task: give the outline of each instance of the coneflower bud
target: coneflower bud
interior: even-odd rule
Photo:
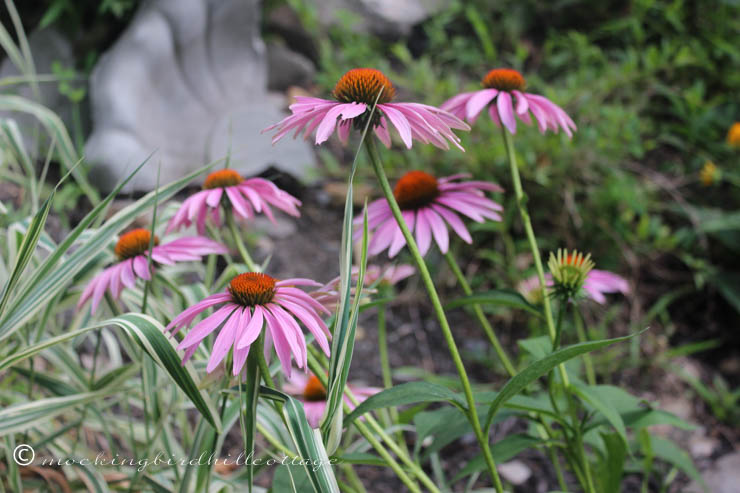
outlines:
[[[557,254],[551,253],[549,259],[548,264],[553,280],[555,293],[566,298],[571,298],[576,296],[583,286],[589,273],[593,268],[595,264],[591,259],[590,253],[586,255],[575,250],[570,253],[565,249],[558,249]]]

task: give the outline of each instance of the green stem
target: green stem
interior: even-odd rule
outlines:
[[[386,309],[386,304],[381,304],[377,310],[378,336],[378,347],[382,374],[383,386],[387,389],[392,387],[392,373],[388,355],[387,338]],[[398,410],[394,407],[390,407],[381,414],[385,426],[388,427],[392,424],[397,424],[399,420]],[[405,446],[405,440],[403,436],[403,432],[400,430],[396,433],[396,437],[399,443]]]
[[[227,226],[235,242],[243,261],[251,272],[259,272],[260,268],[255,263],[251,257],[236,226],[233,216],[233,212],[230,210],[226,210],[225,215]]]
[[[488,338],[499,358],[509,376],[513,377],[517,372],[510,360],[483,311],[481,305],[476,303],[472,307],[477,319],[484,330]],[[462,271],[450,250],[444,256],[450,268],[456,277],[464,293],[468,296],[473,294],[471,287]]]
[[[483,433],[477,411],[475,400],[465,368],[432,278],[415,241],[404,220],[399,206],[395,199],[392,189],[378,157],[372,139],[367,139],[365,144],[376,175],[395,219],[405,239],[410,252],[414,259],[441,327],[446,342],[460,379],[468,406],[467,413],[477,439],[480,445],[497,493],[503,493],[503,489],[490,448],[487,437],[487,433]]]
[[[547,295],[547,289],[542,261],[526,204],[526,198],[523,191],[514,149],[512,137],[502,124],[501,131],[505,144],[518,208],[525,230],[533,257],[538,277],[543,294],[543,304],[548,331],[551,339],[554,343],[556,336],[556,331],[553,319],[551,306],[549,297]],[[569,380],[564,366],[561,362],[559,369],[563,383],[567,386],[569,385]]]
[[[370,444],[374,448],[411,492],[417,493],[421,493],[419,486],[412,480],[395,460],[388,452],[384,446],[379,442],[361,420],[357,420],[353,423],[357,429]],[[347,407],[344,412],[350,412]]]
[[[568,303],[567,299],[561,301],[558,312],[558,315],[556,325],[556,335],[554,340],[552,344],[552,348],[553,352],[559,348],[561,344],[562,327],[563,319],[564,315],[567,309]]]
[[[384,430],[371,414],[365,414],[363,417],[366,423],[397,456],[414,474],[425,486],[431,493],[440,493],[439,489],[418,464],[411,459],[406,448],[395,442]],[[318,358],[312,352],[308,352],[308,364],[310,369],[317,377],[326,388],[328,382],[327,373],[320,363]],[[350,401],[355,406],[359,405],[359,402],[352,392],[349,386],[345,386],[344,394]],[[352,422],[356,424],[359,420]]]
[[[557,454],[553,446],[548,446],[547,449],[549,457],[554,467],[559,487],[563,492],[567,491],[567,485],[564,478]]]
[[[596,379],[593,361],[589,353],[585,353],[583,356],[587,381],[591,385],[596,385]],[[578,340],[582,343],[588,340],[585,330],[583,320],[578,309],[574,308],[574,318]]]
[[[391,370],[388,353],[387,342],[386,311],[385,304],[381,304],[378,308],[377,312],[378,334],[378,347],[381,366],[383,384],[386,389],[392,387],[392,379]]]

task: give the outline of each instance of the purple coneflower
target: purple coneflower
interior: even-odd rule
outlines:
[[[417,103],[393,103],[395,88],[388,78],[379,70],[368,68],[356,68],[345,73],[337,83],[333,91],[334,101],[311,97],[296,97],[296,102],[290,106],[292,114],[276,124],[269,127],[264,131],[277,130],[272,141],[277,142],[294,129],[294,138],[302,131],[306,139],[315,131],[315,143],[319,145],[328,139],[336,129],[341,141],[346,143],[352,124],[361,129],[365,124],[373,104],[377,101],[377,110],[371,123],[375,133],[387,148],[391,146],[388,121],[394,126],[407,148],[411,148],[413,139],[426,143],[430,143],[442,149],[449,149],[448,140],[461,149],[459,138],[453,133],[452,129],[469,130],[469,126],[454,115],[435,107]]]
[[[384,266],[374,265],[368,265],[365,272],[364,283],[366,287],[377,285],[381,285],[392,286],[414,274],[416,270],[411,265],[405,264],[388,264]],[[340,298],[339,287],[340,281],[340,277],[338,276],[316,290],[311,292],[310,295],[324,306],[331,311],[335,311]],[[355,266],[352,269],[351,278],[356,281],[359,275],[359,267]]]
[[[459,174],[439,179],[428,173],[421,171],[412,171],[405,174],[397,183],[394,189],[394,196],[402,211],[403,217],[410,231],[415,234],[419,249],[422,255],[426,255],[433,237],[443,254],[447,252],[449,244],[448,226],[467,243],[473,243],[470,234],[458,214],[462,214],[477,222],[482,222],[486,219],[500,222],[502,206],[484,196],[485,191],[503,192],[503,188],[493,183],[478,181],[458,181],[469,175]],[[368,229],[373,232],[368,248],[369,255],[376,255],[387,248],[389,257],[393,257],[407,244],[386,200],[378,199],[368,206]],[[360,240],[362,232],[358,227],[355,232],[355,240]],[[354,219],[357,226],[361,226],[363,219],[359,217]]]
[[[489,71],[482,81],[483,89],[477,91],[462,93],[441,104],[441,108],[459,117],[466,119],[470,124],[474,123],[481,111],[488,106],[489,115],[497,125],[503,124],[512,134],[516,133],[516,123],[515,116],[527,125],[531,124],[530,112],[536,118],[541,134],[549,129],[557,133],[561,127],[568,136],[572,138],[572,131],[576,131],[576,125],[568,115],[559,107],[543,96],[529,93],[522,92],[526,84],[524,77],[516,70],[505,68],[500,68]],[[517,99],[515,107],[512,95]]]
[[[170,221],[166,231],[169,232],[195,223],[199,234],[205,234],[205,222],[209,215],[215,225],[220,226],[220,206],[223,201],[228,201],[235,215],[244,219],[249,219],[262,211],[274,223],[274,218],[270,205],[296,217],[300,215],[297,207],[301,205],[301,201],[287,193],[268,180],[258,177],[246,179],[242,178],[239,173],[232,169],[222,169],[209,174],[203,184],[203,190],[192,195],[185,200]]]
[[[627,280],[618,275],[608,271],[593,269],[586,275],[582,288],[587,297],[601,304],[607,303],[606,294],[619,292],[626,295],[630,290]],[[542,301],[542,292],[536,275],[521,282],[518,287],[518,291],[529,301],[536,304]],[[546,285],[550,288],[554,285],[551,273],[545,273]]]
[[[324,413],[326,406],[327,391],[319,379],[313,374],[296,373],[290,377],[288,381],[283,386],[283,390],[288,393],[297,397],[303,404],[307,419],[311,427],[318,428],[321,419]],[[370,396],[375,394],[383,389],[372,387],[361,387],[349,385],[349,387],[358,402],[362,402]],[[348,397],[344,395],[344,399],[350,409],[354,409],[355,407]]]
[[[291,377],[291,361],[293,357],[300,368],[306,368],[307,354],[305,338],[298,322],[302,323],[314,336],[324,352],[329,356],[329,331],[318,312],[329,313],[322,305],[296,286],[319,286],[320,284],[308,279],[296,278],[279,281],[263,273],[249,272],[238,275],[232,279],[226,291],[212,295],[185,310],[168,325],[166,330],[176,332],[183,327],[189,327],[197,316],[211,307],[222,304],[215,312],[195,325],[184,338],[177,348],[185,350],[183,364],[191,357],[202,340],[215,330],[219,329],[207,366],[207,372],[211,372],[220,364],[231,348],[234,349],[232,374],[237,375],[243,367],[249,352],[250,345],[256,341],[265,325],[265,353],[269,352],[270,344],[273,344],[286,376]]]
[[[150,280],[148,253],[151,237],[151,233],[148,229],[138,228],[121,235],[115,247],[115,253],[119,261],[115,264],[105,269],[93,278],[83,291],[77,306],[81,307],[88,299],[92,298],[91,314],[94,314],[106,290],[109,290],[114,299],[118,299],[123,287],[134,288],[137,277],[146,280]],[[178,238],[166,243],[161,244],[155,234],[151,258],[155,264],[170,265],[183,261],[200,261],[202,256],[212,254],[222,254],[227,252],[226,247],[208,238],[196,236]]]

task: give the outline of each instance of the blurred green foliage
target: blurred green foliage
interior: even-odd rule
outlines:
[[[339,12],[340,22],[322,31],[311,2],[290,0],[319,45],[319,83],[321,95],[328,95],[337,79],[349,68],[368,65],[387,72],[396,85],[400,100],[417,100],[436,105],[457,93],[478,88],[481,77],[492,67],[518,68],[526,78],[529,92],[540,93],[565,108],[580,128],[572,140],[563,135],[540,135],[536,129],[519,124],[515,143],[541,248],[545,251],[564,246],[593,252],[598,268],[611,269],[648,284],[660,285],[659,293],[688,284],[712,297],[715,288],[740,312],[740,284],[732,282],[740,245],[740,223],[736,211],[740,202],[740,150],[731,148],[725,139],[729,126],[740,117],[740,3],[732,1],[637,0],[628,2],[555,1],[453,1],[401,40],[384,40],[356,29],[357,16]],[[477,177],[509,185],[501,132],[484,114],[463,138],[466,153],[418,145],[408,152],[386,152],[384,158],[390,174],[397,176],[411,168],[433,169],[442,174],[467,169]],[[503,225],[483,225],[491,234],[478,237],[478,258],[491,261],[478,280],[509,288],[520,279],[515,261],[527,248],[505,232],[520,229],[518,217],[509,213]],[[709,159],[717,165],[722,178],[708,186],[701,183],[698,172]]]

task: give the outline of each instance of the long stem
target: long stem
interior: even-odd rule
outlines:
[[[236,226],[233,216],[233,212],[228,209],[225,213],[226,222],[230,232],[235,242],[243,261],[251,272],[259,272],[260,270],[251,257]]]
[[[388,355],[387,336],[386,311],[386,304],[381,304],[377,310],[378,340],[378,348],[381,365],[382,378],[384,387],[387,389],[392,387],[392,374]],[[390,407],[381,414],[385,425],[387,427],[394,423],[398,423],[399,419],[398,412],[395,407]],[[403,436],[403,432],[400,430],[396,433],[396,437],[400,444],[405,445],[405,441]]]
[[[378,337],[378,347],[381,366],[383,384],[386,389],[392,387],[392,379],[388,353],[387,342],[386,311],[385,304],[381,304],[378,308],[377,313]]]
[[[596,385],[596,377],[593,362],[590,353],[586,353],[583,355],[587,382],[591,385]],[[587,341],[587,337],[584,326],[583,320],[576,306],[573,311],[578,340],[582,343]]]
[[[497,493],[503,493],[503,487],[497,471],[487,438],[487,434],[482,431],[477,411],[475,400],[467,374],[432,278],[415,241],[404,220],[399,206],[395,199],[392,189],[377,155],[373,139],[367,139],[365,144],[376,175],[396,221],[405,239],[410,252],[414,259],[441,327],[443,334],[460,379],[467,402],[467,413],[477,439],[480,445]]]
[[[509,376],[513,377],[517,372],[510,360],[483,311],[482,307],[477,303],[472,305],[475,315],[487,336]],[[450,250],[444,256],[450,268],[455,275],[464,293],[468,296],[473,294],[471,287],[462,271]]]
[[[518,208],[524,227],[534,261],[540,286],[544,294],[543,299],[543,304],[548,331],[552,342],[556,340],[556,331],[549,297],[547,295],[547,289],[542,261],[526,204],[526,198],[523,191],[514,149],[512,138],[505,126],[501,125],[501,131],[505,144]],[[566,387],[570,384],[564,365],[560,363],[559,370],[563,382]]]

